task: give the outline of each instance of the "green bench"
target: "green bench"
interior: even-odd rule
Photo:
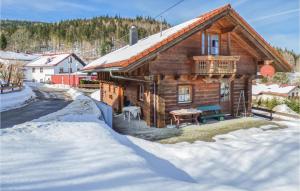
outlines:
[[[197,107],[197,109],[202,111],[201,116],[199,117],[201,122],[204,123],[206,123],[207,119],[209,119],[214,118],[219,120],[220,121],[224,120],[225,115],[221,113],[221,107],[218,105],[207,105],[205,106],[201,106]]]

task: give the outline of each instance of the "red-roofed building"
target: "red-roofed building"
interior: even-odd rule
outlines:
[[[171,116],[170,111],[181,109],[194,108],[205,105],[221,105],[223,113],[233,115],[237,113],[238,103],[241,90],[245,92],[247,112],[251,112],[251,84],[261,66],[265,63],[271,64],[277,71],[290,71],[291,67],[274,48],[268,44],[230,5],[226,5],[198,17],[145,38],[135,41],[136,28],[131,28],[130,39],[130,44],[101,57],[84,67],[85,71],[97,72],[101,90],[101,100],[113,107],[115,111],[121,111],[126,103],[141,106],[143,118],[149,126],[164,127],[170,123]],[[245,109],[239,106],[240,110]]]

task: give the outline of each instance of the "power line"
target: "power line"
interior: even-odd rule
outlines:
[[[154,17],[152,18],[155,19],[161,16],[165,13],[177,6],[187,0],[181,0],[177,2],[171,6],[167,8]],[[128,32],[127,34],[115,40],[115,42],[120,42],[120,40],[124,38],[130,34]]]
[[[184,2],[186,0],[181,0],[179,1],[166,9],[160,13],[156,16],[153,18],[155,19],[159,17],[173,8],[180,4]]]

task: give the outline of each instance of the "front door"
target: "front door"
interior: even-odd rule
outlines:
[[[229,114],[230,112],[230,82],[227,80],[222,80],[220,83],[220,105],[222,108],[222,112],[226,114]]]

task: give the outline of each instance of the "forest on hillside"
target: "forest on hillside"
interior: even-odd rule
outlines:
[[[5,20],[1,20],[0,49],[18,52],[32,52],[36,53],[47,52],[74,52],[87,61],[95,59],[104,54],[128,44],[129,35],[128,37],[129,28],[133,25],[137,26],[139,38],[142,38],[158,32],[160,29],[161,23],[153,18],[149,17],[123,18],[119,16],[112,17],[106,16],[102,16],[89,19],[79,19],[65,20],[55,23],[35,22],[27,21]],[[294,66],[295,71],[300,72],[300,55],[291,50],[283,49],[278,47],[277,49],[290,64]],[[162,24],[163,30],[171,26],[164,20]]]
[[[55,23],[36,22],[9,20],[1,20],[1,34],[0,41],[2,50],[18,51],[23,52],[45,52],[50,51],[55,52],[70,51],[74,52],[87,59],[100,56],[114,49],[119,48],[128,43],[128,36],[129,28],[133,25],[137,26],[139,38],[142,38],[155,33],[160,30],[161,23],[158,21],[150,17],[122,18],[118,16],[113,17],[105,16],[101,16],[88,19],[78,19],[66,20]],[[170,25],[164,20],[162,24],[163,29],[168,28]]]

